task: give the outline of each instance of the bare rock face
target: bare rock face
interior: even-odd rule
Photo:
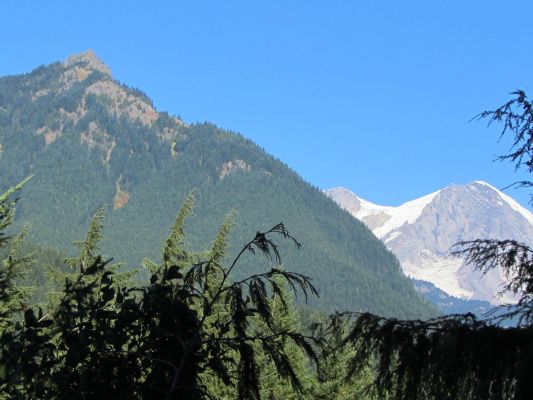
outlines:
[[[219,176],[219,180],[223,180],[226,176],[237,171],[242,171],[247,172],[251,171],[251,166],[244,161],[240,159],[235,159],[227,162],[222,165],[220,169]]]
[[[335,201],[339,205],[353,215],[359,218],[360,217],[358,213],[360,211],[362,211],[361,199],[348,189],[341,187],[330,189],[325,191],[326,195]]]
[[[69,56],[64,63],[66,67],[75,71],[80,74],[79,78],[89,71],[98,71],[110,77],[112,76],[112,72],[110,68],[95,54],[93,50],[89,49],[87,51],[79,54]]]
[[[86,94],[93,94],[97,96],[105,96],[110,100],[108,104],[108,111],[112,114],[114,113],[120,116],[124,115],[132,119],[138,119],[145,125],[149,125],[156,121],[159,116],[157,112],[152,105],[140,98],[129,93],[115,82],[110,80],[105,81],[97,81],[86,89]]]
[[[130,198],[130,193],[120,186],[122,176],[121,176],[116,180],[115,185],[115,195],[113,203],[113,208],[114,210],[119,209],[125,206],[128,202]]]
[[[477,181],[464,185],[451,185],[434,193],[396,207],[380,206],[359,198],[345,189],[331,189],[325,193],[366,224],[387,246],[399,259],[405,274],[415,279],[430,282],[448,294],[459,298],[485,300],[495,304],[513,302],[517,300],[509,295],[501,297],[497,296],[506,280],[501,271],[494,270],[483,276],[464,263],[461,258],[454,258],[449,255],[449,248],[459,241],[479,239],[514,239],[533,246],[533,214],[509,197],[485,182]]]
[[[145,125],[149,126],[158,119],[159,115],[151,103],[144,98],[132,92],[112,79],[112,70],[90,49],[83,53],[69,56],[63,64],[65,69],[62,79],[63,86],[62,90],[66,90],[75,82],[83,81],[95,71],[99,72],[103,75],[101,79],[93,83],[86,88],[84,97],[82,103],[78,109],[79,117],[83,116],[86,111],[86,107],[85,100],[87,95],[93,95],[108,98],[108,111],[119,116],[126,116],[131,119],[137,119]],[[178,132],[170,132],[167,128],[167,131],[161,133],[161,137],[174,138]],[[177,126],[182,122],[176,119]],[[37,96],[42,94],[34,94]]]
[[[92,104],[96,101],[104,105],[110,118],[123,117],[135,122],[139,122],[149,131],[157,136],[159,140],[171,143],[175,143],[186,140],[186,135],[182,133],[182,128],[186,126],[179,118],[166,115],[162,116],[166,122],[160,123],[161,114],[157,111],[148,97],[138,90],[130,88],[114,80],[111,69],[90,49],[83,53],[69,56],[61,65],[62,71],[57,79],[44,88],[39,88],[31,94],[32,101],[42,101],[42,96],[69,96],[75,88],[71,101],[75,102],[74,106],[70,106],[68,111],[61,107],[56,110],[56,120],[52,128],[47,125],[42,126],[35,129],[35,134],[43,138],[44,147],[54,145],[65,133],[65,129],[76,125],[86,117]],[[100,150],[103,164],[109,164],[119,140],[113,131],[103,130],[95,120],[81,125],[85,128],[79,135],[79,141],[90,148]]]

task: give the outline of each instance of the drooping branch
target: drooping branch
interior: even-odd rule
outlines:
[[[493,269],[500,269],[507,280],[499,294],[512,293],[519,296],[518,305],[508,305],[509,312],[496,317],[499,321],[504,318],[518,317],[520,325],[530,325],[533,321],[533,250],[528,246],[515,240],[476,239],[478,240],[459,242],[452,247],[451,255],[464,257],[466,263],[484,274]]]
[[[520,90],[516,90],[510,94],[516,97],[510,100],[500,107],[492,111],[484,111],[473,118],[476,119],[488,119],[488,126],[495,122],[503,123],[503,127],[500,138],[509,131],[514,134],[513,144],[510,153],[497,157],[501,160],[509,160],[514,163],[517,169],[524,165],[528,168],[528,172],[533,172],[533,165],[531,161],[533,154],[533,108],[524,91]]]
[[[342,318],[352,319],[351,328],[344,341],[353,345],[356,351],[351,361],[348,376],[354,376],[366,366],[375,364],[376,376],[375,386],[381,396],[397,400],[438,399],[527,399],[533,388],[529,377],[533,370],[533,328],[502,328],[477,320],[472,314],[447,316],[426,321],[404,321],[379,317],[368,313],[343,315]]]
[[[273,255],[276,261],[279,265],[282,261],[278,250],[278,246],[269,237],[270,234],[278,234],[282,235],[284,239],[288,239],[292,241],[298,249],[302,245],[288,232],[283,223],[279,223],[265,232],[257,232],[254,238],[245,245],[234,259],[229,268],[223,272],[223,276],[213,297],[205,309],[201,324],[203,324],[207,315],[209,315],[213,306],[220,298],[223,292],[227,291],[226,284],[231,273],[244,253],[248,251],[255,255],[257,249],[266,257],[271,260]],[[309,279],[301,281],[301,287],[307,298],[307,293],[306,288],[310,285],[314,293],[318,293],[314,287],[310,283]],[[288,280],[294,289],[294,282]]]
[[[488,119],[489,126],[496,122],[503,124],[500,139],[507,133],[514,135],[512,144],[509,153],[498,156],[497,160],[504,161],[508,161],[514,164],[516,170],[525,167],[528,173],[533,173],[533,106],[523,90],[516,90],[510,94],[516,96],[495,110],[485,111],[477,115],[472,119]],[[520,180],[507,187],[533,187],[533,182],[528,180]],[[533,196],[530,201],[533,202]]]

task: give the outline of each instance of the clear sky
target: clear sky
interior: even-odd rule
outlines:
[[[498,142],[498,129],[487,129],[484,122],[468,122],[477,112],[497,107],[511,97],[508,93],[520,87],[533,95],[533,2],[515,0],[506,2],[489,0],[407,1],[248,1],[45,1],[3,0],[0,10],[0,75],[21,73],[91,48],[110,66],[116,79],[147,92],[158,109],[179,115],[187,122],[208,121],[243,134],[292,167],[308,181],[323,189],[343,185],[370,201],[393,206],[453,183],[482,179],[500,188],[527,175],[515,174],[512,165],[491,162],[495,156],[509,150],[509,141]],[[526,204],[530,193],[511,190],[509,194]]]

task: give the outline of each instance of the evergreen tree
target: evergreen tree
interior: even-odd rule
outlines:
[[[285,379],[282,379],[276,367],[275,362],[264,357],[257,361],[260,365],[261,377],[261,394],[262,398],[270,400],[292,400],[308,398],[311,384],[311,378],[313,371],[312,366],[301,348],[284,336],[279,337],[280,346],[286,355],[294,364],[294,372],[303,389],[302,393],[295,392]],[[273,324],[277,332],[295,333],[301,331],[297,312],[293,305],[293,297],[289,291],[286,282],[278,276],[274,281],[277,288],[269,301],[272,315]]]
[[[20,312],[24,308],[23,304],[28,294],[28,290],[17,285],[17,280],[21,279],[26,271],[29,262],[29,258],[19,256],[18,250],[24,237],[24,232],[14,237],[8,236],[6,230],[12,222],[14,216],[16,199],[13,199],[13,195],[29,180],[28,178],[19,184],[9,189],[4,193],[0,195],[0,249],[7,249],[6,256],[1,262],[0,268],[0,333],[7,328],[11,321],[14,313]]]
[[[338,313],[328,316],[315,316],[311,326],[314,331],[314,335],[322,339],[322,345],[321,364],[312,387],[312,398],[322,400],[346,400],[350,399],[371,400],[383,399],[388,398],[383,391],[379,397],[373,387],[374,374],[371,367],[371,363],[364,365],[358,365],[359,369],[357,373],[351,373],[352,362],[356,354],[356,348],[350,343],[346,343],[345,339],[349,326],[343,314]]]
[[[21,314],[26,319],[29,314],[26,302],[29,295],[29,288],[21,287],[20,282],[24,276],[31,262],[31,257],[19,256],[19,248],[24,238],[24,231],[14,237],[8,235],[6,231],[12,222],[15,214],[15,206],[17,199],[13,199],[13,195],[21,189],[30,178],[27,178],[19,184],[9,189],[0,196],[0,254],[7,254],[0,262],[0,399],[8,399],[7,390],[11,383],[17,383],[17,378],[13,382],[12,377],[21,373],[20,366],[10,363],[14,358],[18,357],[21,346],[17,333],[21,325]]]
[[[78,280],[82,281],[88,278],[84,273],[86,269],[92,266],[101,259],[100,254],[100,244],[103,238],[103,220],[105,216],[106,207],[99,208],[90,221],[88,230],[85,239],[81,241],[75,241],[74,244],[78,250],[78,254],[74,257],[67,257],[64,262],[71,270],[66,273],[64,265],[46,265],[47,275],[52,288],[57,289],[47,293],[49,299],[48,308],[54,308],[63,295],[63,289],[68,281],[74,282]],[[106,271],[112,272],[111,278],[115,286],[119,284],[126,285],[132,283],[134,277],[139,271],[135,270],[121,271],[121,264],[110,264],[106,266]]]
[[[321,360],[322,365],[313,389],[313,399],[320,400],[349,400],[353,399],[362,400],[372,400],[385,399],[387,396],[377,396],[372,386],[374,376],[370,367],[362,368],[360,372],[352,376],[346,377],[350,367],[350,362],[355,355],[355,349],[350,345],[346,345],[326,355]]]

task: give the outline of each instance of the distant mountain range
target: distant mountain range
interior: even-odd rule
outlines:
[[[313,306],[326,310],[364,310],[388,316],[421,318],[436,314],[435,308],[415,291],[410,280],[403,275],[398,261],[365,225],[351,217],[318,189],[307,183],[285,164],[239,134],[221,129],[210,123],[189,124],[174,116],[156,109],[147,95],[113,79],[111,70],[90,50],[57,63],[39,67],[29,73],[0,78],[0,191],[30,175],[35,176],[23,190],[17,216],[18,228],[30,223],[29,241],[70,254],[76,251],[71,243],[84,237],[90,217],[104,204],[108,205],[104,232],[103,253],[136,268],[144,257],[157,259],[180,205],[190,191],[195,190],[196,210],[187,227],[187,247],[193,250],[203,250],[209,246],[226,214],[232,211],[235,222],[229,254],[234,254],[259,230],[266,230],[282,220],[304,247],[299,251],[286,242],[280,246],[285,268],[311,276],[321,293],[321,299],[311,301]],[[234,276],[241,277],[271,267],[269,262],[248,253]]]
[[[510,197],[485,182],[475,181],[464,185],[454,184],[422,197],[405,203],[397,207],[388,207],[375,204],[361,198],[345,188],[327,189],[326,194],[372,230],[400,260],[403,271],[408,276],[418,281],[417,287],[426,293],[433,292],[433,285],[445,294],[459,299],[484,301],[491,304],[475,303],[476,309],[516,301],[513,297],[508,295],[501,297],[497,296],[505,279],[501,271],[493,270],[484,276],[463,263],[463,259],[451,257],[448,251],[452,245],[460,241],[478,239],[514,239],[533,246],[533,214]],[[424,286],[422,282],[428,282],[432,284]]]

